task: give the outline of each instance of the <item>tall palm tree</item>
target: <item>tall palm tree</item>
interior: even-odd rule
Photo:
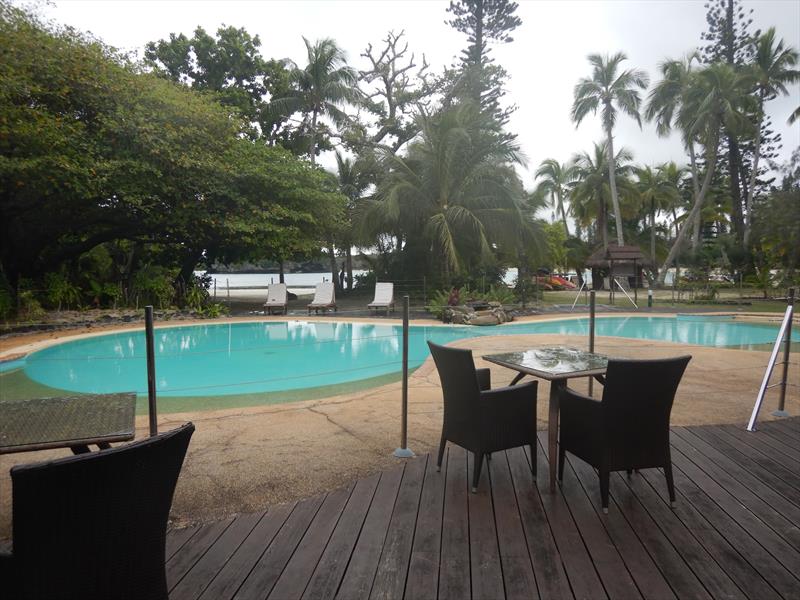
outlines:
[[[574,156],[572,161],[575,167],[575,181],[570,194],[571,206],[579,224],[588,227],[595,221],[595,237],[600,237],[604,249],[608,247],[608,206],[611,196],[608,172],[608,159],[607,144],[604,142],[600,144],[595,143],[592,153],[585,152]],[[614,158],[614,173],[627,208],[631,206],[637,193],[627,176],[630,172],[629,162],[633,159],[631,154],[626,148],[621,148]],[[617,223],[621,223],[622,207],[617,211],[620,217]]]
[[[512,164],[523,162],[516,146],[509,140],[492,133],[476,106],[469,101],[432,116],[422,114],[417,119],[422,135],[411,144],[403,157],[386,152],[384,159],[387,173],[377,191],[377,198],[370,202],[362,217],[362,224],[371,227],[373,235],[392,230],[406,245],[423,245],[428,256],[433,249],[433,258],[447,286],[452,273],[469,263],[475,264],[493,258],[493,246],[510,242],[507,238],[529,235],[522,213],[525,193]]]
[[[650,242],[650,251],[652,264],[656,265],[656,236],[655,221],[657,214],[675,204],[679,198],[679,190],[668,178],[666,174],[666,165],[662,165],[655,170],[648,166],[637,168],[635,170],[637,177],[637,186],[643,207],[649,218]]]
[[[575,180],[576,173],[574,165],[569,163],[561,164],[557,160],[548,158],[543,160],[536,172],[535,177],[542,180],[537,187],[542,193],[550,196],[551,200],[550,205],[554,207],[561,217],[567,238],[570,236],[564,204],[571,185]]]
[[[308,63],[303,69],[294,64],[289,75],[293,90],[288,94],[271,102],[270,112],[282,116],[289,116],[298,111],[310,116],[308,152],[312,163],[316,162],[319,120],[322,117],[328,117],[338,124],[346,121],[346,116],[342,110],[344,105],[357,103],[360,98],[360,94],[356,86],[358,77],[356,71],[347,65],[345,52],[338,47],[335,41],[329,38],[322,39],[313,44],[303,36],[307,52]]]
[[[592,77],[581,79],[575,87],[572,117],[577,127],[588,113],[596,114],[597,110],[601,109],[602,123],[606,134],[607,162],[612,204],[616,220],[618,245],[624,245],[622,222],[615,176],[615,159],[612,135],[618,109],[632,117],[641,125],[639,110],[641,99],[637,89],[647,89],[648,77],[644,71],[631,69],[618,73],[620,64],[628,58],[621,52],[612,56],[590,55],[588,59],[593,68]]]
[[[688,232],[700,215],[704,200],[709,190],[716,168],[721,128],[725,127],[726,131],[746,132],[751,125],[746,116],[750,98],[745,92],[750,86],[748,77],[736,71],[733,66],[726,63],[715,63],[697,71],[688,71],[684,68],[677,69],[683,72],[677,84],[673,72],[677,61],[669,61],[662,66],[662,72],[671,77],[657,84],[650,97],[646,114],[657,120],[657,129],[662,136],[676,124],[681,130],[684,143],[690,149],[696,142],[704,147],[705,173],[701,186],[699,182],[699,170],[694,153],[690,151],[694,192],[694,202],[660,270],[658,284],[663,284],[667,270],[674,260]]]
[[[345,262],[347,277],[348,289],[352,289],[353,285],[352,260],[352,247],[358,243],[352,224],[359,208],[364,192],[369,186],[369,181],[363,169],[360,161],[347,158],[337,151],[335,155],[337,166],[337,178],[340,192],[347,198],[346,213],[346,229],[340,235],[339,243],[345,250]]]
[[[752,206],[761,148],[761,132],[764,115],[764,103],[780,95],[789,95],[786,84],[796,82],[800,77],[800,72],[793,68],[798,62],[798,53],[794,48],[785,48],[783,40],[775,41],[775,28],[770,28],[755,40],[755,50],[753,62],[750,66],[755,79],[757,102],[757,121],[755,129],[755,142],[754,155],[746,201],[745,229],[743,239],[745,248],[749,247],[749,240],[752,228]]]

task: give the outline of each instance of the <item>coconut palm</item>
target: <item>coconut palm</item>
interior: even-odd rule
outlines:
[[[750,66],[756,84],[757,108],[757,121],[755,132],[754,155],[746,201],[745,229],[743,239],[744,247],[748,248],[752,224],[752,206],[761,148],[761,137],[764,114],[764,103],[780,95],[789,95],[786,84],[796,82],[800,77],[800,72],[793,68],[798,62],[798,53],[794,48],[785,48],[783,40],[775,41],[775,28],[771,28],[756,39],[753,62]]]
[[[575,179],[575,166],[569,163],[561,164],[557,160],[548,158],[542,162],[536,172],[535,177],[542,180],[536,188],[544,194],[550,196],[550,204],[560,214],[567,238],[570,236],[564,204],[571,185]]]
[[[570,194],[571,207],[579,225],[588,227],[595,222],[595,237],[600,236],[604,249],[608,247],[608,206],[611,196],[608,172],[608,154],[606,142],[599,144],[595,143],[592,153],[585,152],[577,155],[572,159],[575,166],[575,181]],[[625,211],[635,204],[637,192],[627,176],[632,169],[628,164],[632,159],[631,153],[626,148],[621,148],[614,158],[614,174],[618,181]],[[620,207],[617,227],[621,227],[623,207]]]
[[[750,85],[748,75],[737,72],[731,64],[715,63],[696,71],[688,70],[675,61],[669,61],[662,66],[662,72],[669,78],[657,84],[650,97],[646,114],[657,120],[657,131],[664,136],[675,124],[681,129],[684,144],[689,148],[693,180],[694,202],[679,232],[659,273],[658,284],[662,284],[668,268],[674,260],[691,226],[698,219],[716,169],[721,128],[731,131],[744,132],[752,126],[746,117],[750,98],[745,92]],[[695,142],[704,147],[705,174],[701,186],[699,182],[699,170],[693,150]]]
[[[392,230],[405,246],[414,245],[433,250],[433,257],[445,283],[449,283],[450,275],[469,263],[473,264],[493,258],[493,246],[511,244],[511,240],[529,236],[531,232],[523,215],[525,193],[512,164],[522,161],[515,144],[492,133],[474,104],[466,102],[432,116],[422,114],[417,119],[422,135],[409,146],[405,157],[386,153],[384,159],[387,172],[377,191],[377,198],[370,202],[362,218],[362,224],[371,227],[373,235]]]
[[[335,155],[337,166],[337,178],[340,192],[347,198],[346,211],[346,229],[339,235],[338,242],[340,247],[345,249],[345,262],[347,277],[348,289],[352,289],[353,285],[352,262],[352,247],[360,242],[355,236],[352,225],[364,193],[370,184],[362,162],[358,159],[354,160],[346,157],[337,151]]]
[[[655,220],[658,213],[669,208],[677,203],[680,198],[678,187],[667,177],[665,164],[654,170],[648,166],[636,168],[637,186],[642,204],[649,218],[651,263],[656,264],[656,239]]]
[[[290,79],[293,89],[288,95],[272,100],[269,112],[283,116],[288,116],[296,112],[301,112],[310,116],[308,149],[311,161],[315,164],[318,144],[319,118],[328,117],[336,123],[343,123],[347,119],[342,109],[344,105],[357,103],[360,97],[357,87],[357,72],[347,65],[345,52],[339,48],[334,40],[328,38],[320,40],[313,44],[303,37],[307,52],[308,64],[302,69],[295,64],[290,72]]]
[[[589,55],[588,59],[593,68],[592,78],[582,78],[575,87],[575,97],[572,109],[572,118],[578,126],[589,113],[596,114],[597,110],[601,110],[603,127],[606,134],[607,164],[612,204],[616,220],[618,245],[624,245],[622,221],[615,175],[616,168],[612,133],[618,109],[632,117],[641,125],[639,110],[641,99],[637,89],[647,89],[648,77],[644,71],[631,69],[618,72],[620,64],[628,57],[623,53],[618,53],[612,56]]]

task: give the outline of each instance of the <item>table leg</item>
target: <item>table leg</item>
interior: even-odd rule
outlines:
[[[561,390],[565,388],[566,384],[566,380],[552,380],[550,383],[549,408],[548,437],[549,466],[550,476],[550,489],[551,493],[555,492],[556,484],[556,475],[558,455],[558,434],[559,412]]]

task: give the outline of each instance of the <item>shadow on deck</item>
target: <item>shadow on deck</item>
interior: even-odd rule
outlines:
[[[462,449],[450,446],[442,472],[436,472],[435,459],[424,455],[394,469],[354,482],[342,489],[256,514],[243,515],[209,525],[172,531],[167,540],[167,568],[171,599],[328,598],[607,598],[798,598],[800,577],[800,417],[761,425],[757,433],[748,433],[738,426],[673,427],[672,432],[673,464],[678,495],[676,509],[670,510],[663,474],[656,470],[612,475],[610,512],[602,515],[596,472],[579,460],[572,459],[557,494],[548,493],[545,436],[540,432],[538,482],[532,481],[528,454],[521,449],[495,454],[484,471],[478,493],[469,494],[468,477],[471,459]]]

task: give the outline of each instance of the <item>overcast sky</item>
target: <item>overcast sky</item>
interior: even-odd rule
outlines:
[[[550,157],[565,161],[578,151],[588,150],[603,137],[598,117],[588,117],[577,130],[569,116],[576,80],[591,73],[586,58],[587,54],[625,52],[630,59],[625,65],[644,69],[654,82],[658,77],[657,66],[665,57],[678,58],[696,47],[706,26],[704,0],[520,1],[517,13],[523,23],[513,34],[514,42],[492,48],[493,57],[509,71],[508,97],[519,107],[508,126],[515,133],[529,162],[523,175],[525,187],[532,188],[534,171],[542,159]],[[169,37],[170,32],[190,34],[200,24],[211,34],[222,24],[242,27],[261,38],[264,58],[289,58],[304,66],[305,50],[301,35],[313,40],[329,36],[347,51],[350,63],[357,68],[367,68],[360,55],[370,41],[377,47],[388,30],[405,31],[412,51],[424,53],[435,71],[451,63],[467,42],[464,36],[445,24],[447,2],[430,0],[404,1],[246,1],[58,1],[40,10],[54,21],[92,32],[109,44],[123,50],[140,52],[146,42]],[[654,164],[669,160],[686,162],[678,138],[660,139],[647,123],[641,131],[632,119],[621,117],[615,131],[615,145],[632,149],[636,163]],[[744,2],[745,9],[754,8],[754,27],[776,26],[777,36],[796,49],[800,46],[800,0],[758,0]],[[783,134],[783,160],[800,144],[800,125],[787,126],[787,117],[800,103],[800,83],[791,86],[791,96],[773,101],[767,106],[776,130]],[[333,161],[327,156],[321,162],[329,167]]]

